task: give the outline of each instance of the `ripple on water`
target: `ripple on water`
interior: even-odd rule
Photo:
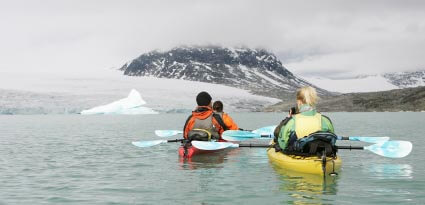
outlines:
[[[81,116],[77,115],[55,116],[0,116],[0,184],[0,203],[11,204],[38,204],[49,203],[62,204],[67,203],[78,204],[280,204],[419,204],[424,201],[425,177],[424,149],[418,149],[425,146],[423,124],[425,117],[424,113],[329,113],[338,133],[342,135],[365,136],[390,136],[392,140],[408,140],[413,142],[414,146],[412,153],[403,159],[389,159],[374,154],[366,150],[340,150],[338,153],[343,160],[341,172],[334,181],[324,183],[322,177],[305,176],[280,170],[270,164],[264,148],[239,148],[204,156],[195,157],[189,160],[178,157],[177,150],[181,143],[166,143],[147,148],[140,148],[132,145],[131,141],[159,139],[153,134],[155,129],[170,129],[181,128],[187,114],[169,114],[153,116]],[[275,124],[280,121],[281,115],[274,113],[236,113],[231,116],[243,127],[258,127]],[[341,145],[365,146],[367,143],[344,141],[337,141]]]
[[[412,179],[413,169],[411,165],[407,164],[372,164],[365,169],[365,172],[368,172],[371,177],[378,179]]]

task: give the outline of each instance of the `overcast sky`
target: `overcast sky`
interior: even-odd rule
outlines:
[[[96,75],[106,69],[118,68],[128,61],[146,52],[156,49],[164,50],[181,45],[197,45],[214,44],[226,46],[244,46],[265,48],[275,53],[285,66],[294,73],[306,76],[313,75],[334,77],[397,71],[425,69],[425,1],[385,1],[270,1],[264,0],[254,1],[242,0],[238,1],[222,0],[205,1],[197,0],[192,1],[164,0],[147,1],[137,0],[133,1],[119,0],[114,1],[100,0],[96,1],[84,0],[36,0],[28,1],[12,0],[8,1],[0,0],[0,73],[20,73],[24,72],[49,74],[60,73],[77,73],[85,75]]]

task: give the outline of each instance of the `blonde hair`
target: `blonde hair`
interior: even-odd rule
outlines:
[[[306,86],[298,89],[296,95],[297,100],[300,100],[303,104],[307,104],[313,107],[315,106],[319,98],[317,95],[316,89],[310,86]]]

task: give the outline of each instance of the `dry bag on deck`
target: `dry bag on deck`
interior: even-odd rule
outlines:
[[[294,141],[289,143],[288,147],[282,152],[289,155],[312,156],[322,155],[323,152],[326,152],[326,156],[336,156],[337,149],[335,144],[337,139],[336,135],[330,132],[318,131],[307,136]]]

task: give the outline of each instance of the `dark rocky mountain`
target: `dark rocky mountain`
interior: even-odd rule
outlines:
[[[423,85],[422,87],[398,89],[387,91],[363,93],[352,93],[329,97],[329,96],[323,98],[317,105],[319,111],[326,112],[338,112],[342,111],[355,112],[379,112],[388,111],[392,112],[405,111],[425,111],[425,88]],[[288,100],[266,108],[266,111],[286,111],[296,103]]]
[[[425,86],[425,70],[421,70],[423,71],[405,72],[386,73],[382,75],[382,76],[386,78],[390,83],[399,87],[400,88],[404,88],[421,86]]]
[[[206,47],[179,47],[164,52],[154,51],[144,54],[121,67],[125,75],[134,76],[149,76],[163,78],[180,79],[227,85],[230,86],[249,90],[253,93],[271,97],[284,98],[300,87],[311,84],[288,71],[276,57],[275,55],[263,49],[235,48],[226,48],[214,46]],[[320,94],[329,94],[326,90],[318,89]]]

